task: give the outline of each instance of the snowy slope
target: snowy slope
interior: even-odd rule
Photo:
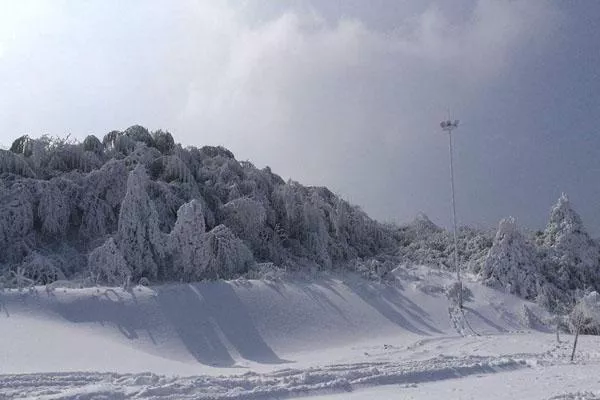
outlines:
[[[352,275],[321,277],[313,280],[263,281],[222,281],[134,288],[131,292],[105,288],[57,289],[49,293],[42,287],[20,293],[15,290],[0,292],[0,396],[34,398],[72,398],[87,393],[88,397],[203,398],[278,398],[357,390],[357,394],[366,387],[382,385],[410,385],[475,375],[484,375],[563,363],[569,345],[558,346],[532,314],[543,315],[535,305],[475,283],[468,284],[474,296],[467,304],[467,317],[477,335],[462,337],[450,323],[446,298],[441,289],[451,280],[447,274],[421,267],[397,271],[398,279],[394,284],[369,282]],[[598,358],[597,354],[586,353],[589,361]]]
[[[423,268],[415,271],[396,284],[380,284],[349,276],[311,281],[275,282],[257,280],[169,285],[150,288],[138,287],[129,292],[110,288],[60,289],[48,293],[41,287],[32,292],[5,291],[1,296],[3,314],[0,326],[1,336],[13,338],[9,347],[0,349],[0,373],[87,370],[130,372],[145,371],[186,374],[254,364],[271,365],[283,364],[288,355],[349,345],[359,341],[390,337],[399,338],[408,344],[422,337],[457,334],[449,322],[446,298],[441,291],[446,278]],[[495,333],[526,329],[521,313],[525,302],[473,283],[475,300],[469,304],[472,327],[480,333]],[[39,362],[32,365],[27,359],[43,352],[49,355],[49,365]],[[115,357],[112,353],[128,357]]]

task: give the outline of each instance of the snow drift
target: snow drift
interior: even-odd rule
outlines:
[[[364,280],[352,275],[284,282],[244,280],[165,285],[150,288],[136,287],[129,291],[111,288],[57,289],[46,291],[42,286],[30,291],[8,290],[0,294],[0,335],[3,339],[0,349],[0,373],[76,371],[151,372],[172,374],[227,373],[251,366],[255,370],[272,370],[315,359],[323,361],[323,354],[364,342],[408,344],[424,338],[457,334],[456,327],[451,325],[443,288],[450,279],[445,274],[424,268],[417,268],[404,273],[403,283],[377,283]],[[531,310],[542,315],[535,305],[473,283],[469,285],[474,295],[466,310],[473,329],[481,335],[543,327],[531,318]]]

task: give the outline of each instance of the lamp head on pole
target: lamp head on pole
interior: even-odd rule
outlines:
[[[443,131],[451,132],[452,130],[457,128],[459,124],[459,120],[445,120],[440,123],[440,125]]]

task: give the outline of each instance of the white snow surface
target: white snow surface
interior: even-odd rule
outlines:
[[[448,274],[423,267],[397,269],[395,282],[376,283],[351,275],[322,276],[308,280],[265,281],[257,280],[221,281],[133,288],[129,291],[113,288],[57,289],[5,290],[0,295],[0,398],[63,399],[108,399],[131,398],[160,399],[271,399],[311,396],[316,399],[459,398],[600,398],[600,339],[581,336],[575,363],[568,362],[571,336],[562,335],[562,343],[556,343],[555,335],[541,322],[549,317],[536,305],[473,282],[466,283],[474,297],[467,303],[465,313],[470,326],[452,323],[443,289],[452,280]]]

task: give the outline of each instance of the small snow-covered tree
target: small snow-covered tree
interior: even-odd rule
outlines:
[[[246,197],[242,197],[231,201],[222,206],[220,212],[222,216],[222,222],[239,237],[247,241],[253,248],[257,249],[261,245],[260,240],[260,235],[265,226],[266,214],[264,207],[258,202],[252,199]]]
[[[185,163],[178,157],[174,155],[170,155],[168,156],[162,156],[154,159],[150,165],[150,172],[153,178],[160,179],[167,182],[177,181],[187,183],[194,182],[194,176]]]
[[[290,245],[295,253],[299,253],[320,265],[329,267],[332,263],[328,251],[328,232],[325,217],[312,197],[309,189],[292,180],[287,183],[276,188],[273,194],[277,213],[281,222],[280,226],[287,234],[286,243]]]
[[[123,133],[134,141],[137,142],[142,142],[148,147],[154,147],[154,140],[152,136],[146,128],[139,125],[133,125],[125,130]]]
[[[111,149],[118,158],[120,154],[126,156],[133,152],[136,146],[136,141],[129,136],[122,133],[119,133],[114,139],[111,146],[106,146],[110,151]]]
[[[10,151],[0,149],[0,173],[10,173],[26,177],[34,178],[36,175],[34,171],[22,156],[21,154],[16,154]]]
[[[573,361],[576,349],[579,333],[598,333],[600,330],[600,295],[594,291],[582,297],[575,305],[569,316],[569,322],[575,335],[571,357],[571,361]]]
[[[439,227],[429,219],[429,217],[425,213],[419,212],[411,224],[411,226],[415,239],[426,239],[430,237],[443,231],[443,229]]]
[[[29,278],[36,284],[47,284],[59,280],[65,279],[65,275],[59,265],[52,259],[34,250],[29,256],[27,256],[21,265],[22,270],[28,278]]]
[[[31,139],[28,135],[24,135],[14,140],[10,148],[10,151],[16,154],[25,154],[27,150],[28,145],[31,141]]]
[[[89,270],[92,275],[95,282],[126,287],[128,286],[131,278],[132,272],[122,254],[118,248],[112,236],[102,245],[93,250],[88,257],[88,266]]]
[[[313,255],[313,259],[323,268],[331,268],[332,262],[328,249],[330,239],[327,228],[327,225],[323,211],[312,202],[305,202],[302,208],[303,223],[305,231],[303,235],[302,241],[304,245],[309,251]]]
[[[91,194],[106,201],[110,207],[115,208],[119,207],[126,193],[128,174],[124,161],[120,160],[110,160],[102,166],[99,170],[93,171],[86,176],[83,193]]]
[[[14,185],[12,188],[0,188],[4,195],[0,199],[0,249],[0,261],[9,262],[20,262],[28,249],[25,239],[32,234],[34,226],[34,207],[32,203],[34,199],[32,192],[25,187],[20,185]]]
[[[206,258],[205,277],[210,278],[223,278],[227,279],[247,271],[254,261],[251,251],[246,247],[242,241],[233,234],[230,229],[223,225],[219,225],[206,233],[203,239],[204,251]]]
[[[28,277],[25,268],[20,266],[15,269],[10,271],[8,282],[8,286],[14,286],[21,292],[23,288],[32,286],[35,284],[34,280]]]
[[[59,185],[60,178],[57,180],[53,180],[49,182],[44,182],[43,187],[40,188],[41,194],[38,207],[38,215],[42,224],[42,231],[48,235],[53,235],[64,236],[69,226],[69,219],[71,212],[71,199],[66,193],[62,191]]]
[[[148,187],[148,194],[153,202],[159,218],[159,227],[162,232],[169,233],[173,228],[176,222],[178,209],[185,203],[187,199],[196,199],[201,201],[200,195],[190,195],[184,191],[181,185],[167,183],[162,181],[150,181]]]
[[[83,147],[85,151],[93,152],[94,153],[98,155],[101,155],[104,149],[104,145],[102,143],[96,136],[92,135],[88,135],[84,140],[83,143]]]
[[[148,180],[144,166],[138,165],[129,175],[127,182],[127,190],[121,206],[118,223],[118,231],[116,237],[116,242],[124,257],[132,270],[132,276],[136,281],[140,278],[155,279],[163,274],[161,270],[165,253],[165,245],[166,239],[159,229],[158,215],[146,190]]]
[[[123,133],[119,131],[115,130],[113,130],[105,135],[103,138],[102,143],[105,148],[110,150],[115,148],[114,147],[116,146],[116,142],[118,137],[123,135]]]
[[[139,164],[148,165],[156,158],[160,157],[160,153],[157,149],[153,147],[148,147],[144,142],[138,141],[140,142],[133,142],[134,146],[132,150],[128,153],[124,160],[126,165],[130,170],[134,168]]]
[[[116,222],[116,217],[113,208],[103,199],[88,192],[84,192],[80,201],[79,206],[82,210],[81,221],[79,228],[79,233],[84,240],[88,240],[103,236],[110,232]]]
[[[533,299],[537,296],[539,288],[543,283],[543,279],[533,246],[527,242],[518,230],[514,218],[510,217],[500,221],[498,229],[491,248],[488,253],[480,273],[480,279],[487,285],[499,289],[506,290],[511,293],[529,299]]]
[[[538,239],[548,258],[547,263],[558,267],[557,280],[563,290],[571,290],[587,288],[600,289],[600,275],[597,270],[600,263],[600,251],[596,243],[590,238],[583,225],[581,218],[572,207],[567,196],[563,194],[551,211],[549,222],[543,234]]]
[[[158,130],[152,133],[153,138],[155,147],[164,155],[170,154],[175,146],[174,140],[171,134],[167,131]]]
[[[473,294],[471,290],[461,282],[455,281],[450,282],[444,289],[446,296],[452,308],[453,307],[460,307],[461,302],[467,302],[472,300]]]
[[[201,201],[193,200],[182,205],[177,212],[177,220],[174,228],[169,236],[170,246],[173,256],[173,271],[176,278],[186,281],[201,280],[206,274],[206,269],[208,266],[208,256],[205,252],[204,242],[205,230],[205,224]]]

